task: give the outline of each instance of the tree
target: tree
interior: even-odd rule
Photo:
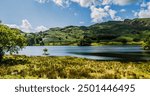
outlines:
[[[78,46],[91,46],[92,41],[91,40],[88,36],[85,35],[83,38],[83,39],[80,40],[78,44]]]
[[[18,53],[19,50],[23,48],[26,42],[26,39],[20,31],[20,30],[14,28],[10,28],[4,25],[0,24],[0,61],[2,61],[3,57],[6,52],[10,52],[11,54],[14,53]]]
[[[127,44],[128,42],[132,42],[133,40],[133,38],[129,37],[122,36],[117,38],[116,37],[115,41],[122,42],[122,44]]]
[[[44,48],[43,51],[44,52],[43,55],[49,55],[49,54],[48,52],[47,54],[48,50],[47,48]]]
[[[143,46],[145,50],[150,50],[150,35],[145,38]]]

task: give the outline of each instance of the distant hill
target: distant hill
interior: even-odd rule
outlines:
[[[100,23],[95,24],[90,26],[69,26],[62,28],[57,27],[55,28],[50,28],[50,29],[43,32],[33,33],[24,33],[28,41],[28,45],[90,45],[91,43],[110,42],[120,42],[124,43],[131,42],[138,42],[143,41],[143,40],[146,36],[150,35],[150,18],[140,18],[142,19],[137,18],[136,19],[130,20],[131,19],[126,19],[123,21],[111,21]]]

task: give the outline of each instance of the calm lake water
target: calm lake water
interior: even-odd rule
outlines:
[[[126,45],[122,46],[81,46],[83,47],[75,46],[28,46],[23,49],[20,51],[19,52],[20,55],[35,56],[43,56],[43,49],[46,48],[48,49],[48,52],[50,56],[70,56],[86,58],[90,59],[103,60],[150,60],[150,55],[149,51],[146,51],[141,48],[143,47],[137,46],[131,46]]]

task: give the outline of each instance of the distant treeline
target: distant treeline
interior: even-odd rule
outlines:
[[[90,26],[69,26],[62,28],[57,27],[55,28],[50,28],[50,29],[43,32],[29,33],[20,31],[26,37],[28,46],[33,46],[38,45],[36,46],[51,45],[70,45],[89,46],[93,44],[91,43],[98,44],[103,42],[105,44],[112,42],[118,42],[118,44],[126,44],[131,43],[132,45],[132,42],[139,44],[139,42],[141,42],[149,40],[150,32],[150,18],[140,18],[142,19],[136,18],[138,19],[129,20],[131,19],[126,19],[123,21],[111,21],[100,23],[95,24]],[[110,44],[114,44],[116,43],[112,43]],[[1,24],[1,20],[0,22]],[[2,24],[1,25],[2,27]]]
[[[88,26],[69,26],[62,28],[57,27],[55,28],[51,28],[48,30],[43,32],[33,33],[25,33],[25,35],[28,41],[28,45],[30,46],[37,45],[79,45],[83,46],[87,45],[91,45],[91,43],[110,42],[120,42],[123,44],[125,44],[129,42],[137,42],[144,41],[145,37],[149,35],[150,35],[150,18],[143,18],[141,19],[137,19],[129,20],[131,19],[126,19],[123,21],[110,21],[102,23],[98,23],[87,27]]]

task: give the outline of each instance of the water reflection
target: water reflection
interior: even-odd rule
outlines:
[[[149,51],[146,51],[141,48],[143,47],[137,46],[129,46],[125,45],[123,46],[85,46],[81,47],[77,46],[28,46],[19,52],[19,54],[23,55],[34,56],[42,56],[43,54],[43,49],[46,48],[48,49],[48,52],[50,56],[72,56],[86,58],[100,60],[150,60],[150,56]]]

